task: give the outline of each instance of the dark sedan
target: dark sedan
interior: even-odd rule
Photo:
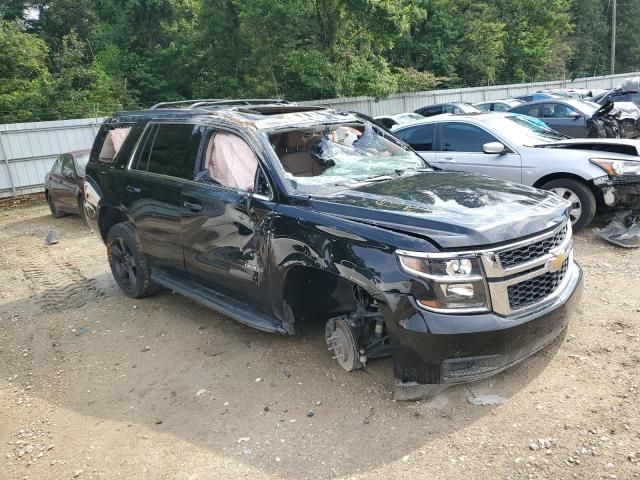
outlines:
[[[47,175],[44,182],[45,196],[52,214],[55,218],[59,218],[67,214],[79,214],[84,220],[84,211],[83,207],[85,167],[88,162],[90,151],[87,149],[64,153],[57,158],[50,171]]]
[[[516,107],[509,110],[509,112],[522,114],[541,119],[546,124],[551,128],[570,137],[577,138],[587,138],[589,133],[588,124],[588,120],[592,118],[600,106],[594,103],[576,99],[566,98],[560,99],[550,99],[534,101]]]

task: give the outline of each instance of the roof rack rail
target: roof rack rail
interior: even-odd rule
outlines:
[[[191,107],[189,105],[198,102],[214,102],[222,100],[220,99],[199,99],[195,100],[186,100],[176,101],[160,102],[155,104],[148,109],[153,110],[158,109],[172,107],[176,106],[177,107],[182,105]]]
[[[279,99],[195,99],[193,100],[188,100],[165,102],[158,103],[149,108],[152,110],[182,106],[185,108],[192,109],[213,106],[213,107],[236,106],[264,105],[269,104],[288,104],[287,100]]]

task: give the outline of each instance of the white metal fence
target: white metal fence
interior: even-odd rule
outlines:
[[[58,121],[10,124],[0,125],[0,198],[5,197],[37,192],[42,190],[45,175],[50,169],[57,156],[62,153],[90,147],[102,119],[94,118]]]
[[[58,155],[65,152],[87,148],[91,146],[99,125],[104,119],[96,118],[46,122],[27,123],[0,125],[0,198],[41,191],[44,178]],[[421,107],[433,104],[454,101],[464,101],[472,103],[521,95],[533,91],[552,88],[566,88],[609,89],[618,85],[626,78],[640,75],[640,73],[628,73],[616,75],[576,79],[572,81],[562,80],[532,83],[440,90],[392,95],[386,99],[378,101],[370,97],[357,97],[298,102],[304,104],[330,106],[334,108],[357,111],[373,116],[413,111]]]
[[[345,110],[357,111],[372,116],[410,112],[422,107],[430,105],[455,101],[462,101],[472,103],[478,103],[484,101],[502,99],[526,94],[530,92],[546,89],[562,88],[610,89],[622,83],[624,79],[640,75],[640,72],[623,74],[575,79],[574,81],[563,80],[518,84],[436,90],[412,93],[395,94],[385,99],[377,101],[370,97],[356,97],[314,101],[298,102],[302,104],[328,106]]]

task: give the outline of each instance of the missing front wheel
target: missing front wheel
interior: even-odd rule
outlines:
[[[328,320],[325,329],[325,336],[328,349],[332,354],[334,359],[347,371],[352,371],[364,367],[368,358],[378,358],[390,355],[389,340],[384,320],[378,309],[376,302],[362,289],[354,287],[354,297],[357,306],[351,314],[332,318]]]

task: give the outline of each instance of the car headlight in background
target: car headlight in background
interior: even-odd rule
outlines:
[[[413,276],[422,278],[430,285],[433,292],[433,298],[418,298],[417,300],[420,305],[430,310],[445,313],[466,313],[487,311],[491,310],[487,286],[479,258],[472,254],[462,256],[448,257],[438,254],[433,255],[408,252],[397,252],[398,258],[402,269]]]
[[[629,161],[612,159],[592,158],[590,161],[601,168],[611,176],[634,175],[640,175],[640,161]]]

